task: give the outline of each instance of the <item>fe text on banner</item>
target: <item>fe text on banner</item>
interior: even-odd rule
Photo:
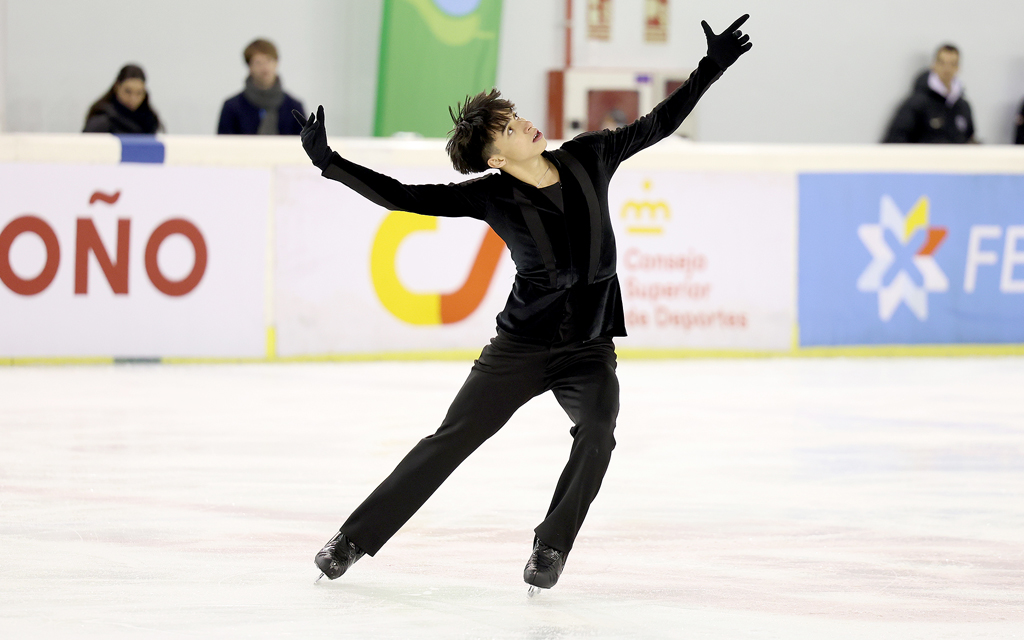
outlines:
[[[800,176],[799,305],[800,345],[804,346],[892,344],[1024,343],[1024,176],[1000,175],[877,174],[806,174]]]

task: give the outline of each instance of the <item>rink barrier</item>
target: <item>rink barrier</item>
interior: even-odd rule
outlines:
[[[842,347],[800,348],[789,351],[702,350],[698,349],[638,349],[616,347],[617,358],[626,360],[742,359],[797,358],[898,358],[902,357],[931,358],[1011,357],[1024,355],[1024,345],[989,344],[985,345],[887,345],[864,347]],[[208,358],[198,357],[124,358],[102,357],[58,358],[0,358],[0,366],[81,366],[104,365],[147,365],[152,364],[187,365],[285,363],[346,363],[400,361],[448,361],[469,362],[477,358],[481,350],[451,350],[367,353],[353,354],[328,354],[305,356],[248,358]]]
[[[1024,314],[1017,315],[1017,300],[1024,295],[1006,295],[998,300],[992,283],[979,285],[978,294],[1001,313],[995,332],[999,341],[976,339],[967,343],[920,340],[921,335],[910,334],[908,342],[888,340],[886,331],[865,330],[856,322],[849,326],[846,339],[865,340],[865,344],[812,344],[808,340],[813,323],[797,298],[801,292],[797,282],[805,272],[831,272],[833,265],[814,270],[805,269],[814,256],[798,243],[809,232],[800,229],[802,204],[796,195],[799,177],[826,174],[910,184],[902,201],[893,196],[899,214],[909,227],[917,192],[950,182],[946,176],[976,185],[987,180],[1024,180],[1024,148],[969,146],[969,147],[752,145],[698,144],[670,139],[624,163],[612,187],[633,180],[633,192],[618,196],[639,220],[645,215],[658,217],[661,203],[674,201],[657,189],[670,189],[677,181],[699,191],[703,182],[718,181],[721,189],[729,192],[745,191],[734,185],[750,183],[759,214],[766,193],[777,193],[779,185],[793,182],[793,202],[781,204],[769,228],[785,227],[790,238],[785,244],[783,261],[765,266],[764,260],[752,260],[774,274],[783,273],[783,283],[773,298],[789,311],[779,316],[779,306],[773,308],[775,328],[743,343],[729,342],[727,331],[704,346],[699,340],[677,345],[665,344],[630,326],[631,339],[620,341],[619,357],[652,359],[651,358],[762,358],[762,357],[970,357],[970,356],[1024,355],[1024,337],[1017,336],[1015,325],[1024,328]],[[139,349],[125,356],[33,355],[11,357],[11,349],[3,347],[0,365],[191,364],[191,363],[362,362],[376,360],[472,360],[493,331],[494,300],[486,299],[463,346],[417,348],[414,341],[385,339],[361,345],[357,352],[336,349],[328,345],[303,353],[301,344],[296,344],[295,320],[281,317],[282,305],[277,296],[288,293],[288,284],[279,274],[291,259],[287,246],[281,244],[280,230],[305,211],[325,205],[346,211],[367,206],[358,199],[343,200],[353,194],[319,176],[293,138],[158,136],[128,144],[112,135],[0,134],[0,171],[5,166],[57,165],[74,173],[76,167],[130,165],[160,168],[250,169],[266,176],[266,204],[252,209],[264,216],[258,230],[262,266],[259,279],[262,317],[246,334],[249,346],[227,355],[149,355],[165,349]],[[465,179],[452,172],[440,140],[340,139],[331,141],[337,151],[354,161],[389,172],[411,176],[452,176],[436,180]],[[983,273],[998,281],[993,260],[1012,263],[1002,268],[1004,290],[1012,292],[1024,278],[1019,257],[1022,246],[1010,244],[1010,237],[1024,221],[1001,214],[1004,219],[979,221],[996,229],[975,248],[982,266],[975,265],[975,274]],[[881,313],[881,301],[874,311],[872,295],[863,290],[844,298],[841,295],[830,304],[835,308],[863,307],[858,313],[865,317]],[[625,281],[627,274],[622,264],[623,248],[667,237],[669,232],[647,226],[636,231],[638,240],[628,238],[620,229],[620,277]],[[931,203],[931,219],[916,225],[925,228],[955,228],[943,220],[941,197],[926,193]],[[862,270],[865,248],[846,229],[843,248],[857,263],[847,269]],[[738,263],[719,246],[707,243],[711,262],[717,266]],[[288,205],[308,188],[325,188],[324,195],[311,207],[308,202]],[[354,213],[345,219],[345,230],[364,221],[363,215],[375,215],[382,219],[388,212]],[[913,330],[919,320],[908,316],[909,300],[895,316]],[[74,261],[74,241],[62,239],[65,264]],[[836,240],[833,228],[810,229],[832,243]],[[732,273],[712,289],[725,289],[743,273]],[[461,325],[439,326],[428,331],[456,333]],[[0,224],[6,224],[17,212],[0,211]],[[672,220],[682,219],[685,225],[687,210],[672,210]],[[106,286],[99,271],[93,271],[94,286]],[[939,261],[946,276],[964,277]],[[877,218],[862,217],[850,224],[878,223]],[[933,314],[948,313],[934,303],[926,311]],[[494,294],[500,308],[507,290]],[[115,241],[111,237],[103,237],[112,254]],[[130,276],[134,288],[142,281],[138,274]],[[75,216],[88,210],[77,202]],[[494,279],[508,278],[499,268]],[[693,228],[679,237],[692,239]],[[748,209],[754,205],[741,203],[733,206]],[[784,209],[792,207],[791,223]],[[959,284],[951,282],[947,288],[954,291]],[[9,299],[0,297],[0,310]],[[383,323],[375,322],[372,328],[377,331]],[[804,273],[797,270],[797,264],[805,267]],[[786,314],[792,318],[779,324]]]
[[[0,358],[0,365],[9,366],[51,366],[104,365],[110,365],[115,364],[115,358],[111,357],[27,357],[23,358]]]
[[[121,163],[139,163],[162,164],[165,160],[165,145],[153,135],[131,134],[117,136],[121,144]]]

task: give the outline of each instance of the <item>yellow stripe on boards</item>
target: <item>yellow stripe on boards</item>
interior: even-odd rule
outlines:
[[[839,357],[860,358],[883,357],[1001,357],[1024,356],[1024,344],[973,344],[969,345],[891,345],[836,347],[815,347],[781,351],[759,350],[617,348],[617,356],[623,359],[651,360],[656,359],[746,359],[769,358],[830,358]],[[470,361],[479,356],[480,349],[452,349],[393,352],[377,352],[346,354],[325,354],[279,357],[166,357],[155,360],[162,364],[235,364],[400,361]],[[110,357],[21,357],[17,358],[0,358],[0,366],[39,366],[106,365],[115,364],[117,359]]]
[[[15,366],[62,366],[108,364],[113,364],[115,358],[111,357],[16,357],[14,358],[0,358],[0,365]]]
[[[268,326],[266,332],[266,360],[277,360],[276,333],[276,327],[272,326]]]
[[[780,351],[758,350],[692,349],[650,349],[616,348],[617,355],[623,359],[694,359],[759,358],[829,358],[840,357],[861,358],[884,357],[979,357],[1002,356],[1024,356],[1024,345],[880,345],[876,346],[824,347],[804,348]]]
[[[800,357],[966,357],[989,356],[1024,356],[1024,344],[958,344],[940,345],[887,345],[828,347],[802,347],[794,355]]]

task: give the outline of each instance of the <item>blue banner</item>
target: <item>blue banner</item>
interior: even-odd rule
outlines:
[[[899,344],[1024,343],[1024,175],[854,174],[802,174],[799,179],[799,312],[800,346]]]

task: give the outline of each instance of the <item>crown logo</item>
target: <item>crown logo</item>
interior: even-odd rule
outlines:
[[[671,219],[671,210],[667,202],[663,200],[627,200],[623,205],[620,211],[620,218],[627,222],[626,232],[633,234],[654,235],[663,233],[665,224]],[[652,190],[653,184],[650,179],[643,181],[643,190],[646,192]]]

